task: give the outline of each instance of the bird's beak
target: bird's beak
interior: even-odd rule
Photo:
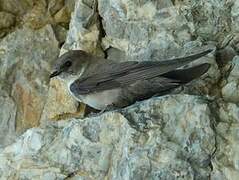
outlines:
[[[50,74],[50,78],[52,78],[60,74],[62,72],[60,71],[54,71],[54,72]]]

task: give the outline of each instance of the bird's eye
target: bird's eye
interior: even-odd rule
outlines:
[[[66,63],[64,64],[66,67],[70,67],[72,64],[72,62],[70,61],[66,61]]]

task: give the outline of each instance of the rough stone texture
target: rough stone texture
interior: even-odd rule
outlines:
[[[15,138],[15,131],[16,117],[17,109],[14,101],[13,100],[5,90],[2,89],[4,88],[0,88],[0,128],[1,128],[0,135],[0,147],[6,144],[8,144],[12,142]]]
[[[34,4],[35,0],[31,1],[32,0],[20,0],[22,1],[16,0],[2,0],[0,1],[1,5],[1,8],[3,11],[10,12],[16,15],[23,15],[30,9],[34,6]]]
[[[211,40],[216,40],[220,43],[225,37],[225,32],[229,32],[230,12],[230,8],[228,8],[232,3],[219,0],[206,2],[202,0],[196,1],[141,1],[121,0],[117,1],[111,0],[99,0],[99,12],[103,22],[104,29],[107,35],[102,41],[106,48],[110,46],[126,51],[127,55],[134,59],[141,60],[164,58],[170,58],[168,57],[183,55],[182,48],[185,44],[193,39],[200,42],[204,39]]]
[[[44,0],[39,0],[41,1],[36,1],[34,5],[24,16],[24,23],[28,26],[34,29],[37,29],[42,27],[49,23],[52,24],[58,24],[65,25],[69,24],[70,18],[70,10],[65,4],[64,0],[52,0],[48,1],[48,2]]]
[[[78,104],[69,93],[63,82],[57,79],[53,79],[52,81],[51,79],[50,86],[47,101],[44,107],[43,113],[41,118],[42,120],[42,122],[47,120],[48,119],[59,119],[61,115],[66,115],[72,113],[76,113],[78,109]]]
[[[223,179],[234,180],[238,179],[239,175],[239,133],[238,135],[239,129],[239,109],[238,105],[230,103],[226,104],[218,104],[220,105],[219,114],[220,121],[218,125],[217,126],[216,130],[218,134],[217,139],[218,144],[217,148],[216,155],[213,161],[213,166],[212,179],[214,180]]]
[[[47,137],[47,133],[44,139],[44,131],[41,129],[33,129],[26,131],[26,133],[19,137],[18,141],[10,146],[6,147],[0,156],[1,161],[0,166],[1,179],[64,179],[64,175],[60,173],[60,168],[51,167],[50,165],[40,161],[35,161],[33,157],[37,158],[38,154],[44,143],[48,143],[52,140]],[[15,158],[12,157],[17,157]]]
[[[191,40],[190,30],[191,26],[187,21],[184,16],[181,16],[170,1],[133,1],[127,0],[125,1],[99,0],[99,13],[102,18],[103,27],[107,36],[103,38],[103,45],[107,48],[111,46],[119,49],[125,51],[127,56],[132,59],[143,60],[149,60],[169,58],[173,56],[178,56],[183,55],[182,48],[183,44]]]
[[[99,47],[100,35],[100,30],[97,13],[96,12],[97,4],[92,1],[90,1],[78,0],[77,2],[76,0],[75,10],[72,16],[72,18],[70,24],[70,28],[67,36],[66,41],[62,48],[61,53],[62,54],[68,50],[73,49],[82,49],[88,52],[90,52],[96,54],[102,54],[101,48]]]
[[[231,26],[232,24],[232,29],[235,33],[239,33],[239,14],[238,10],[239,6],[239,1],[237,0],[236,1],[235,0],[231,10],[231,16],[232,20],[231,24],[232,22]]]
[[[239,175],[238,154],[238,126],[239,114],[238,75],[239,30],[238,0],[194,0],[188,1],[174,0],[170,1],[118,0],[98,0],[97,4],[92,0],[71,0],[0,0],[0,27],[0,37],[4,37],[8,32],[14,32],[5,37],[0,43],[0,145],[0,175],[5,179],[135,179],[192,179],[237,180]],[[205,44],[216,46],[218,49],[194,63],[210,62],[212,66],[208,72],[202,77],[174,92],[181,95],[170,95],[137,103],[118,112],[109,112],[102,115],[96,115],[83,119],[74,119],[68,118],[64,121],[47,121],[51,119],[63,120],[68,113],[74,113],[78,110],[76,101],[70,99],[63,84],[55,79],[49,84],[48,78],[50,65],[58,54],[58,45],[63,45],[61,53],[71,49],[82,49],[118,62],[128,60],[161,60],[185,55],[196,51]],[[11,145],[4,148],[2,146],[10,143],[15,137],[15,126],[19,130],[38,125],[40,119],[43,127],[28,130]],[[74,8],[75,3],[75,9],[67,32],[70,15]],[[189,96],[184,94],[195,94],[200,96]],[[35,30],[30,30],[26,26]]]
[[[15,19],[14,15],[11,14],[6,12],[0,12],[0,29],[12,27],[10,26],[14,25],[15,21]]]
[[[24,16],[24,21],[23,23],[30,27],[34,29],[37,29],[42,27],[49,23],[52,24],[59,24],[67,27],[67,24],[69,24],[71,11],[69,6],[65,4],[64,0],[49,0],[51,1],[39,0],[41,1],[36,1],[34,5],[32,7]]]
[[[70,13],[73,9],[74,5],[74,0],[64,1],[57,1],[53,0],[47,1],[43,0],[37,1],[32,1],[24,0],[20,1],[10,0],[0,0],[0,11],[0,35],[1,37],[14,30],[14,25],[24,25],[25,26],[16,30],[4,38],[0,44],[0,79],[1,85],[0,100],[7,100],[7,102],[0,102],[3,107],[0,111],[9,113],[1,113],[0,117],[3,130],[0,132],[0,144],[4,145],[10,142],[9,140],[15,136],[15,130],[22,132],[28,128],[39,125],[40,120],[48,93],[49,76],[50,68],[59,53],[58,45],[63,43],[65,41],[66,31],[65,26],[69,23]],[[57,23],[52,17],[57,14]],[[44,26],[49,23],[54,23],[53,28],[50,25]],[[51,102],[52,107],[57,107]],[[73,107],[73,105],[69,105],[69,109]],[[38,30],[31,30],[33,29],[40,29]],[[45,109],[49,107],[50,106],[46,106]],[[59,102],[57,103],[59,108]]]
[[[70,21],[70,15],[73,10],[74,4],[74,0],[0,0],[0,37],[2,38],[7,34],[14,31],[18,27],[22,27],[23,24],[33,29],[38,29],[43,27],[48,24],[56,25],[60,26],[66,30]]]
[[[228,77],[225,84],[222,89],[222,95],[223,97],[226,101],[238,103],[239,101],[239,93],[238,89],[239,85],[239,56],[235,56],[231,64],[231,69]]]
[[[68,121],[56,122],[44,129],[36,128],[29,130],[24,134],[13,144],[5,148],[0,155],[0,163],[0,172],[4,178],[19,178],[44,177],[48,176],[50,178],[57,177],[60,179],[69,175],[74,176],[79,179],[102,179],[106,178],[111,179],[207,179],[210,175],[210,158],[214,151],[215,145],[215,135],[210,126],[210,121],[213,118],[206,101],[198,97],[182,95],[155,98],[139,103],[124,109],[122,113],[116,112],[105,113],[100,116],[83,119],[75,119]],[[33,169],[42,169],[39,171],[29,171]],[[49,166],[47,171],[45,166]]]
[[[12,122],[9,122],[7,129],[12,129],[12,123],[13,123],[19,133],[33,126],[38,126],[45,101],[47,97],[49,78],[50,66],[56,58],[59,52],[58,43],[55,38],[52,28],[47,26],[37,31],[26,28],[20,29],[15,32],[10,34],[1,41],[0,46],[0,79],[2,86],[8,93],[11,97],[9,103],[12,104],[12,99],[17,109],[16,119],[14,118],[16,112],[13,110],[10,118]],[[10,119],[4,119],[1,115],[2,122],[6,122]],[[7,95],[1,93],[0,96],[4,98]],[[1,138],[5,137],[4,133]],[[7,103],[5,104],[7,109]]]
[[[15,16],[13,14],[6,12],[0,12],[0,38],[4,37],[12,28],[15,24]]]
[[[215,40],[219,43],[219,47],[220,45],[225,39],[225,37],[231,33],[231,19],[232,7],[235,7],[235,5],[237,1],[238,0],[234,1],[208,0],[210,1],[198,0],[200,1],[189,1],[181,2],[179,1],[175,4],[178,5],[180,12],[186,17],[188,21],[194,24],[194,35],[199,36],[204,39],[208,41],[211,40]]]

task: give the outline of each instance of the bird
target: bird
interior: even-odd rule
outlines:
[[[159,96],[169,93],[174,89],[195,79],[207,72],[210,67],[210,63],[203,63],[187,68],[181,68],[184,66],[210,53],[213,49],[209,48],[201,52],[183,57],[180,57],[166,60],[156,61],[131,61],[119,62],[96,56],[81,50],[71,50],[59,57],[56,61],[51,74],[50,73],[50,78],[57,77],[65,82],[69,92],[76,100],[85,104],[97,110],[103,110],[115,108],[123,108],[136,102],[144,100],[156,95]]]

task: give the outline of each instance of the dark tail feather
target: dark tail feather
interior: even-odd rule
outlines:
[[[205,73],[207,72],[210,67],[210,64],[206,63],[204,63],[190,68],[174,70],[175,71],[171,71],[162,75],[163,76],[168,78],[177,80],[182,83],[187,83],[199,77]]]

